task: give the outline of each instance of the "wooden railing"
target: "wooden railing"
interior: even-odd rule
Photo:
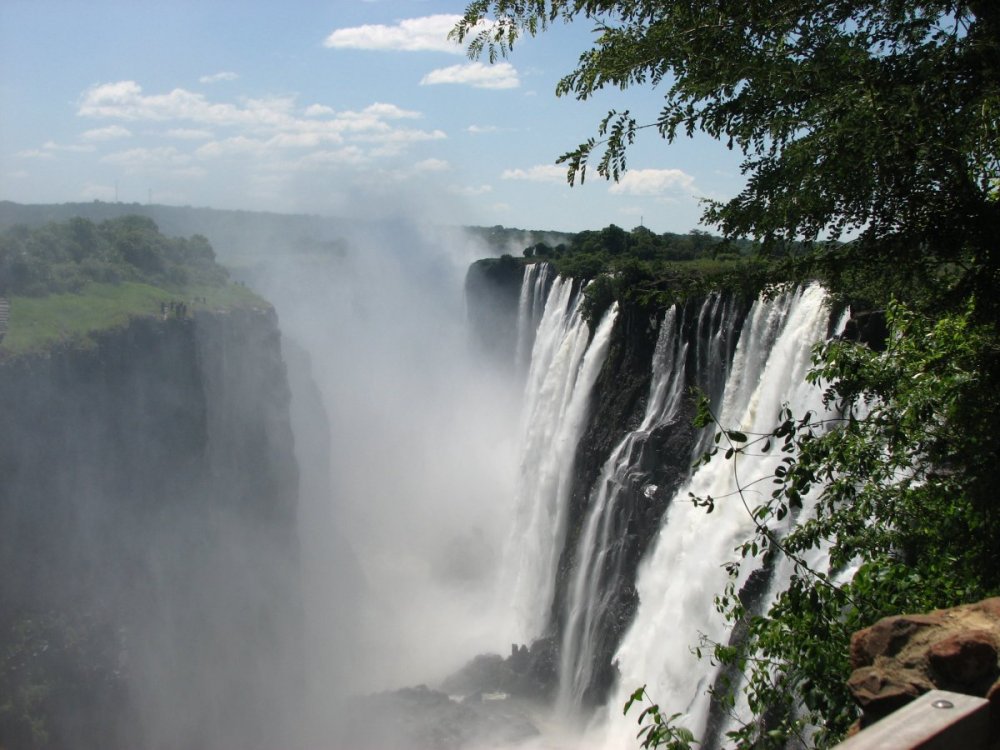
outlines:
[[[991,736],[990,707],[987,699],[939,690],[932,690],[837,746],[837,750],[991,750],[1000,744],[1000,738]]]

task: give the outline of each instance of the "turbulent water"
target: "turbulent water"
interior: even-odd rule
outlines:
[[[696,318],[688,325],[686,310],[671,307],[662,320],[652,359],[650,387],[641,424],[626,435],[607,459],[590,494],[588,512],[575,554],[575,567],[565,601],[566,620],[560,642],[560,681],[556,706],[561,714],[571,715],[581,709],[587,689],[592,686],[598,641],[614,615],[614,587],[621,585],[626,542],[618,520],[631,496],[649,498],[659,489],[652,483],[643,449],[656,431],[665,431],[688,417],[679,414],[683,399],[692,385],[698,388],[715,403],[720,399],[739,320],[739,306],[717,294],[709,295],[697,310],[690,311]]]
[[[526,388],[519,477],[517,487],[517,513],[503,563],[509,579],[499,589],[512,602],[520,629],[516,636],[523,642],[539,635],[546,624],[554,586],[556,566],[565,531],[566,507],[571,487],[575,451],[587,419],[591,392],[604,361],[617,310],[613,308],[603,317],[591,341],[588,327],[581,313],[582,296],[571,279],[558,278],[553,283],[547,297],[534,340]],[[545,268],[536,275],[526,270],[525,287],[533,299],[545,285]],[[532,306],[522,305],[522,311],[532,315]]]
[[[617,696],[609,703],[608,720],[613,728],[623,723],[619,708],[634,688],[645,683],[649,694],[662,705],[687,713],[687,723],[698,735],[707,721],[708,702],[704,694],[712,675],[710,666],[691,652],[702,635],[715,642],[726,639],[725,625],[713,607],[713,595],[722,591],[728,578],[722,564],[737,557],[734,548],[752,534],[753,523],[736,492],[738,481],[745,486],[756,477],[769,474],[781,457],[778,452],[741,463],[716,459],[698,470],[676,494],[681,499],[689,494],[719,498],[711,515],[687,502],[674,502],[665,516],[655,547],[640,570],[637,583],[641,603],[637,615],[616,656],[621,674]],[[721,424],[750,432],[770,431],[783,404],[789,405],[795,414],[822,409],[821,390],[805,383],[812,345],[826,335],[829,315],[821,288],[814,287],[768,302],[756,302],[744,325],[718,417]],[[755,488],[744,491],[751,506],[760,499]]]
[[[595,645],[609,627],[610,601],[619,585],[623,543],[615,520],[626,497],[651,497],[656,490],[640,460],[645,442],[677,423],[690,386],[695,385],[708,395],[722,425],[750,432],[770,431],[784,404],[797,414],[822,409],[820,390],[805,383],[812,345],[826,337],[830,317],[822,288],[814,286],[753,304],[748,313],[722,295],[709,295],[700,306],[672,307],[660,321],[644,415],[639,425],[624,436],[606,460],[591,491],[561,601],[554,603],[557,560],[562,550],[575,454],[587,415],[587,399],[607,350],[616,311],[607,314],[590,339],[579,313],[579,295],[565,279],[547,280],[545,267],[527,267],[519,307],[518,357],[536,329],[527,377],[516,521],[506,560],[515,581],[510,586],[526,640],[546,633],[554,605],[564,608],[559,643],[557,714],[574,717],[581,708],[599,656]],[[705,693],[715,676],[715,668],[692,653],[702,637],[718,642],[727,638],[725,623],[715,610],[713,598],[728,582],[723,564],[736,558],[735,547],[751,535],[754,524],[735,490],[770,472],[781,454],[734,461],[714,460],[680,481],[635,580],[640,605],[614,656],[620,676],[603,713],[592,725],[588,742],[610,747],[632,747],[635,743],[635,716],[622,717],[621,707],[635,688],[644,684],[655,702],[684,715],[682,720],[698,735],[705,734],[710,705]],[[718,498],[712,515],[687,500],[690,494]],[[688,443],[691,459],[701,452],[713,433],[708,430]],[[551,283],[541,316],[538,311],[539,290]],[[757,503],[756,489],[744,490],[748,504]]]
[[[330,279],[289,279],[283,320],[313,354],[311,372],[331,416],[330,450],[335,459],[328,491],[343,504],[330,512],[352,547],[353,560],[312,560],[310,550],[328,547],[319,533],[304,537],[304,560],[316,571],[352,572],[351,584],[328,595],[331,612],[308,613],[314,634],[336,633],[338,653],[313,655],[319,671],[345,676],[352,690],[384,690],[442,677],[476,653],[544,638],[556,677],[553,718],[532,713],[543,747],[635,748],[635,717],[621,717],[623,702],[639,685],[702,736],[710,716],[706,692],[716,675],[710,664],[691,655],[700,638],[726,639],[725,624],[712,606],[727,581],[723,567],[753,526],[733,490],[733,463],[719,459],[692,474],[692,462],[712,436],[692,429],[692,386],[704,391],[723,425],[748,431],[768,430],[785,402],[797,413],[819,407],[820,392],[803,384],[812,344],[826,336],[829,314],[817,286],[751,305],[719,293],[671,309],[645,329],[648,382],[635,380],[640,399],[597,467],[580,463],[581,445],[614,381],[601,374],[628,341],[627,318],[614,305],[590,327],[583,315],[583,289],[542,263],[526,266],[517,306],[516,336],[512,336],[512,371],[465,360],[453,307],[414,316],[427,299],[402,294],[410,271],[394,272],[395,257],[371,269],[366,265],[349,257]],[[622,531],[656,507],[640,563],[636,535]],[[711,516],[688,502],[688,492],[719,498]],[[766,460],[736,467],[744,480],[771,470]],[[328,299],[329,314],[317,317],[312,305],[291,302],[306,297]],[[589,725],[586,736],[564,736],[560,727]],[[375,297],[356,294],[359,278],[381,292]],[[414,361],[439,362],[418,372],[406,364]],[[338,688],[317,679],[320,696]],[[303,517],[308,527],[316,515],[306,506]],[[621,676],[612,685],[612,660]]]

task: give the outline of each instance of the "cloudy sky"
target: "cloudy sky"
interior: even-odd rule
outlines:
[[[555,85],[593,38],[588,24],[563,25],[517,46],[511,59],[492,65],[471,61],[445,36],[465,7],[461,0],[271,0],[0,0],[0,198],[25,203],[107,200],[372,217],[416,214],[437,222],[576,231],[617,224],[628,229],[641,223],[657,231],[687,231],[698,225],[701,198],[728,198],[741,188],[738,157],[704,137],[668,146],[649,129],[629,157],[630,173],[617,185],[593,175],[584,186],[569,187],[556,157],[593,134],[608,108],[629,108],[641,123],[653,120],[662,96],[654,91],[607,92],[586,103],[554,96]]]

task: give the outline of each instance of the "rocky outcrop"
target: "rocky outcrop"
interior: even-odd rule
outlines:
[[[439,687],[445,692],[466,697],[487,694],[507,694],[520,698],[535,700],[548,698],[557,677],[557,665],[555,661],[555,645],[553,639],[539,639],[529,647],[525,645],[512,644],[510,657],[504,658],[498,654],[482,654],[477,656],[457,672],[446,678]]]
[[[16,671],[0,669],[0,692],[25,696],[20,715],[0,713],[0,746],[100,748],[133,747],[272,747],[280,745],[279,706],[294,698],[300,607],[296,526],[297,477],[288,412],[289,395],[273,309],[196,314],[195,318],[135,319],[125,328],[99,334],[91,348],[67,347],[41,355],[9,358],[0,363],[0,569],[0,639],[24,658]],[[27,722],[41,728],[31,743],[12,736]]]
[[[510,255],[499,258],[482,259],[472,264],[467,273],[465,283],[465,293],[468,318],[472,335],[472,344],[490,358],[495,365],[507,368],[514,367],[517,332],[518,305],[525,266]]]
[[[935,688],[987,698],[991,701],[994,721],[1000,718],[1000,596],[977,603],[929,613],[888,617],[853,635],[851,646],[851,663],[853,671],[848,686],[863,711],[862,726],[878,720],[909,702],[919,695]]]
[[[476,695],[460,699],[422,685],[354,699],[340,745],[361,750],[471,750],[516,746],[537,735],[538,731],[532,722],[530,706],[508,695]]]

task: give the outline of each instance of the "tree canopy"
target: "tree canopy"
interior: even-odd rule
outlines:
[[[207,239],[199,234],[186,238],[163,236],[153,219],[131,215],[104,221],[99,224],[77,217],[64,222],[53,222],[34,230],[17,224],[0,234],[0,294],[39,296],[61,292],[77,292],[89,282],[117,283],[123,281],[139,281],[158,286],[175,286],[193,283],[220,285],[227,281],[229,273],[215,262],[215,253]]]
[[[664,104],[655,122],[640,123],[627,111],[611,111],[597,127],[597,134],[561,157],[571,182],[586,178],[590,156],[598,152],[597,172],[616,180],[626,167],[628,147],[642,128],[654,128],[670,142],[700,130],[743,152],[746,186],[733,200],[709,203],[704,218],[730,236],[750,236],[770,247],[788,241],[849,237],[858,240],[837,252],[855,262],[897,264],[901,258],[913,263],[908,272],[957,289],[992,289],[997,282],[995,238],[1000,230],[1000,207],[993,192],[1000,174],[1000,5],[989,0],[703,0],[475,0],[453,33],[468,44],[470,56],[509,54],[520,34],[537,34],[555,22],[585,19],[595,24],[595,45],[581,53],[577,67],[560,80],[556,93],[586,99],[604,87],[650,86],[663,93]]]

